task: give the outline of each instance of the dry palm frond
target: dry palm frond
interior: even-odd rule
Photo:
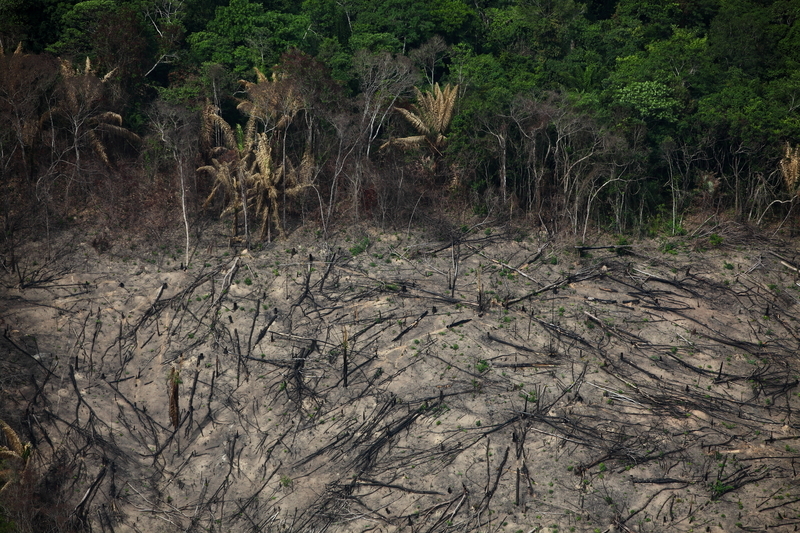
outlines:
[[[400,113],[411,125],[415,129],[422,134],[423,137],[430,135],[432,132],[430,125],[430,117],[425,116],[420,110],[414,109],[413,111],[402,108],[396,108],[396,111]]]
[[[254,146],[254,161],[248,173],[248,195],[255,200],[255,215],[261,219],[261,239],[266,238],[269,233],[269,225],[271,220],[278,231],[282,236],[282,229],[278,215],[278,185],[281,174],[273,168],[272,152],[266,134],[257,134],[256,142]]]
[[[105,146],[96,135],[95,130],[105,133],[111,134],[121,139],[127,140],[132,143],[137,143],[141,140],[138,135],[121,126],[123,118],[119,114],[112,112],[104,112],[91,118],[87,123],[95,128],[88,131],[89,142],[97,154],[106,165],[110,165]]]
[[[5,436],[8,446],[0,446],[0,461],[10,461],[10,468],[0,471],[0,493],[10,486],[13,481],[18,478],[20,473],[25,471],[29,462],[32,451],[31,443],[27,443],[23,445],[16,432],[2,420],[0,420],[0,428]]]
[[[24,447],[16,432],[2,420],[0,420],[0,428],[5,436],[7,442],[10,448],[0,447],[0,450],[8,450],[20,456],[23,455]]]
[[[232,149],[236,149],[236,141],[235,136],[231,127],[220,115],[220,109],[207,99],[202,112],[202,119],[201,134],[200,138],[201,144],[207,148],[212,148],[220,145],[215,137],[217,133],[220,135],[223,146]]]
[[[94,116],[93,121],[97,123],[113,124],[117,126],[121,126],[123,121],[122,116],[115,112],[107,111]]]
[[[198,168],[196,172],[207,172],[216,180],[213,189],[203,204],[203,209],[207,208],[210,203],[216,195],[220,188],[228,198],[228,200],[221,216],[236,209],[241,205],[239,201],[237,192],[239,186],[235,171],[231,167],[231,162],[221,162],[217,159],[213,159],[212,164]]]
[[[106,165],[110,165],[110,161],[109,159],[104,145],[93,131],[88,132],[89,143],[97,155]]]
[[[788,190],[793,196],[800,193],[798,187],[800,179],[800,145],[792,148],[788,141],[785,146],[785,155],[779,164],[783,178]]]
[[[256,67],[257,82],[253,83],[246,80],[240,80],[248,95],[247,99],[240,102],[236,108],[249,116],[254,121],[258,120],[264,123],[274,119],[277,129],[282,129],[289,126],[298,112],[303,109],[304,105],[303,101],[293,86],[286,77],[273,72],[271,81]]]
[[[382,146],[381,149],[391,144],[393,145],[397,145],[403,148],[411,148],[423,145],[427,138],[425,135],[421,135],[417,136],[412,136],[401,138],[392,139]]]
[[[112,76],[116,73],[117,69],[117,67],[116,67],[104,75],[101,79],[101,82],[104,83],[111,79]]]
[[[117,125],[100,122],[96,125],[99,131],[112,134],[122,139],[132,142],[138,142],[142,139],[136,134],[126,128]]]
[[[397,145],[404,148],[408,148],[423,145],[426,141],[437,152],[446,145],[447,139],[444,134],[449,127],[453,114],[457,97],[458,85],[452,86],[448,84],[442,90],[437,82],[430,91],[424,93],[415,87],[417,103],[409,107],[411,109],[395,108],[411,125],[420,135],[390,140],[380,148],[385,148],[391,145]]]

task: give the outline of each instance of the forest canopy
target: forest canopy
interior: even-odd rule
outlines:
[[[677,233],[687,212],[709,209],[748,221],[779,220],[790,214],[797,191],[800,92],[800,0],[682,0],[674,2],[619,0],[403,0],[306,0],[302,3],[283,0],[5,0],[0,6],[0,177],[6,231],[24,208],[34,205],[51,221],[65,220],[88,205],[125,223],[151,208],[174,207],[182,196],[196,212],[202,206],[234,217],[233,232],[270,240],[294,220],[311,221],[326,229],[337,221],[371,217],[383,224],[402,220],[445,199],[462,202],[476,215],[522,216],[551,230],[584,233],[591,226],[619,233],[656,226]],[[177,180],[177,169],[190,169],[195,178]]]

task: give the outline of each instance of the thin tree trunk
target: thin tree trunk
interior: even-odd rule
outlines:
[[[176,152],[175,156],[178,160],[181,192],[181,203],[185,232],[186,247],[185,250],[185,267],[187,270],[189,266],[190,250],[190,242],[189,225],[187,213],[186,202],[184,166],[183,161]]]

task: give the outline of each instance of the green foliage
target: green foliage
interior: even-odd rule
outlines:
[[[208,98],[233,130],[240,123],[244,140],[246,118],[237,107],[244,95],[238,80],[253,80],[256,66],[270,80],[275,64],[305,102],[283,139],[272,141],[286,174],[312,168],[320,211],[333,218],[340,209],[343,194],[373,194],[351,170],[369,168],[377,184],[387,174],[418,175],[420,162],[431,183],[403,180],[410,187],[437,190],[449,182],[448,194],[463,195],[475,215],[521,213],[547,222],[565,218],[574,233],[594,223],[618,232],[635,227],[676,226],[702,190],[703,204],[733,210],[737,216],[763,212],[786,194],[775,171],[786,141],[800,138],[800,118],[796,106],[800,92],[800,22],[793,2],[748,0],[641,1],[473,2],[466,0],[184,0],[180,3],[157,0],[6,0],[0,3],[0,42],[7,47],[22,39],[22,53],[49,50],[76,65],[89,57],[98,77],[113,72],[102,109],[120,114],[141,133],[148,130],[147,110],[155,97],[198,111]],[[376,148],[411,131],[391,110],[412,106],[411,81],[392,94],[363,83],[363,49],[374,54],[389,52],[395,62],[422,67],[425,86],[458,86],[458,97],[446,144],[432,143],[434,164]],[[1,79],[0,131],[5,131],[0,166],[38,181],[36,162],[51,157],[41,135],[46,103],[58,99],[53,87],[35,83],[35,104],[25,103],[26,124],[15,123],[22,96],[8,92],[18,71]],[[315,66],[285,73],[285,54],[300,49]],[[376,188],[382,206],[403,204],[385,197],[381,186]],[[148,177],[157,176],[149,153],[144,156]],[[703,186],[707,176],[719,177],[713,191]],[[65,124],[56,124],[59,139],[65,139]],[[360,182],[351,192],[345,183],[349,178]],[[388,112],[373,114],[379,100]],[[212,165],[210,153],[203,153],[204,165]],[[67,154],[67,145],[48,149]],[[398,69],[411,80],[416,74]],[[269,126],[262,120],[257,134]]]
[[[311,22],[307,15],[297,15],[264,10],[263,4],[242,0],[231,0],[230,5],[217,8],[215,17],[208,24],[205,30],[189,35],[188,40],[195,60],[201,62],[208,61],[221,64],[240,75],[250,74],[254,66],[265,69],[277,61],[281,53],[292,47],[307,48],[312,46],[312,37],[306,32]]]
[[[749,0],[726,0],[720,3],[720,9],[711,23],[708,33],[711,57],[725,67],[738,69],[747,74],[757,76],[765,74],[777,66],[782,58],[777,53],[778,43],[786,36],[789,25],[779,24],[775,17],[780,11],[782,2],[766,3]]]
[[[61,29],[59,40],[48,47],[48,51],[55,54],[80,59],[92,53],[92,36],[99,30],[103,18],[114,11],[116,7],[114,0],[86,0],[75,4],[60,18]]]
[[[356,51],[363,48],[373,51],[385,51],[398,52],[417,47],[428,39],[434,34],[435,28],[430,12],[431,3],[426,0],[384,0],[380,2],[365,0],[355,0],[352,4],[353,17],[351,43],[351,50]],[[399,45],[398,49],[382,48],[374,48],[360,45],[367,42],[387,44],[395,43]]]
[[[479,16],[475,9],[475,5],[464,0],[433,0],[428,3],[430,16],[431,20],[434,25],[436,32],[451,38],[453,42],[470,42],[469,35],[477,23]]]
[[[673,122],[677,119],[676,111],[679,103],[672,97],[670,89],[662,83],[654,81],[644,81],[642,82],[632,82],[616,91],[615,100],[619,105],[633,109],[640,118]]]

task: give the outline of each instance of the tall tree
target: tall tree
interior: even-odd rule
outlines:
[[[184,264],[187,269],[190,262],[191,245],[190,238],[189,203],[187,196],[191,196],[189,189],[189,179],[190,171],[198,150],[199,140],[199,126],[198,114],[176,105],[159,100],[153,104],[150,113],[150,124],[155,137],[169,155],[179,180],[179,192],[185,237],[185,259]]]

